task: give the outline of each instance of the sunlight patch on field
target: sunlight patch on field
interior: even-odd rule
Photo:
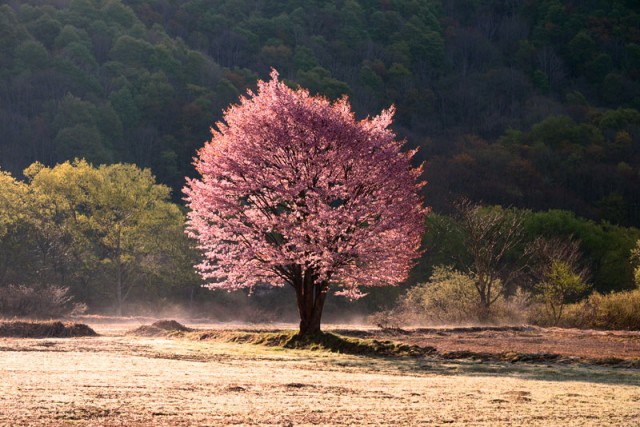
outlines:
[[[384,425],[431,424],[529,425],[534,424],[574,425],[631,425],[640,415],[640,373],[636,370],[611,370],[593,367],[523,366],[407,358],[386,359],[339,355],[331,353],[269,348],[256,345],[148,338],[103,336],[96,338],[31,340],[0,339],[0,425],[81,423],[99,425],[130,425],[303,424],[380,424]]]

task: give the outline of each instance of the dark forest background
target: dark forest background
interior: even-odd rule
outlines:
[[[123,162],[151,169],[158,181],[172,188],[172,201],[180,203],[184,177],[193,175],[192,159],[223,110],[274,67],[287,82],[333,98],[348,95],[358,116],[372,115],[394,103],[397,108],[395,130],[413,146],[420,146],[419,160],[427,160],[425,200],[437,213],[450,214],[453,202],[464,196],[472,201],[540,212],[530,222],[531,231],[578,237],[595,271],[596,288],[603,291],[633,287],[628,257],[640,223],[640,8],[635,0],[336,0],[332,1],[200,0],[5,0],[0,2],[0,168],[21,179],[25,168],[37,160],[48,166],[81,157],[96,165]],[[598,268],[611,265],[606,251],[618,251],[618,277]]]

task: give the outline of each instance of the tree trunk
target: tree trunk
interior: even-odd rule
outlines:
[[[296,279],[293,285],[296,292],[297,302],[300,318],[299,335],[315,335],[321,333],[321,319],[325,300],[328,289],[327,282],[317,282],[315,276],[312,271],[307,270]]]
[[[122,264],[119,253],[116,258],[116,296],[117,300],[116,315],[121,318],[122,314],[122,310],[124,297],[123,296],[123,287],[122,268]]]
[[[123,281],[121,251],[121,233],[119,228],[118,228],[116,248],[115,256],[116,270],[116,276],[117,284],[116,282],[117,310],[117,316],[120,317],[122,316],[123,297],[122,290],[123,292]]]

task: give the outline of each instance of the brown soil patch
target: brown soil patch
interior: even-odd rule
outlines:
[[[15,321],[8,321],[4,322],[0,322],[0,337],[25,338],[64,338],[73,337],[96,336],[97,334],[94,330],[85,324],[73,323],[69,322],[63,323],[59,321],[39,322]]]
[[[631,367],[640,367],[640,331],[602,331],[518,326],[516,327],[474,327],[398,329],[386,329],[351,331],[347,329],[335,331],[346,336],[380,340],[389,339],[402,343],[421,347],[430,346],[434,347],[440,356],[447,359],[497,360],[513,362],[546,363],[589,363],[603,365],[621,365]]]
[[[256,344],[287,349],[316,350],[345,354],[390,357],[427,357],[445,360],[469,360],[479,362],[500,362],[542,364],[591,364],[617,367],[640,368],[640,332],[630,331],[593,331],[525,326],[432,328],[406,329],[334,329],[314,337],[298,337],[294,331],[270,328],[190,329],[173,321],[165,321],[164,325],[160,322],[140,327],[128,334],[139,336],[185,338],[190,340]]]

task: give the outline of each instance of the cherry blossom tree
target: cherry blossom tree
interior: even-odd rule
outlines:
[[[394,111],[393,107],[377,116],[359,121],[355,119],[346,97],[333,103],[321,96],[311,96],[307,90],[294,90],[279,81],[277,72],[273,71],[269,82],[259,81],[257,93],[251,92],[224,112],[224,119],[212,131],[213,137],[199,152],[195,165],[202,178],[189,180],[184,190],[190,211],[188,219],[188,233],[198,240],[205,260],[196,267],[211,288],[234,290],[259,285],[290,286],[295,290],[300,318],[300,334],[319,333],[324,301],[329,290],[352,299],[363,297],[361,286],[396,285],[404,280],[419,253],[426,210],[419,195],[422,166],[413,169],[410,162],[415,151],[401,152],[402,143],[389,128]]]

